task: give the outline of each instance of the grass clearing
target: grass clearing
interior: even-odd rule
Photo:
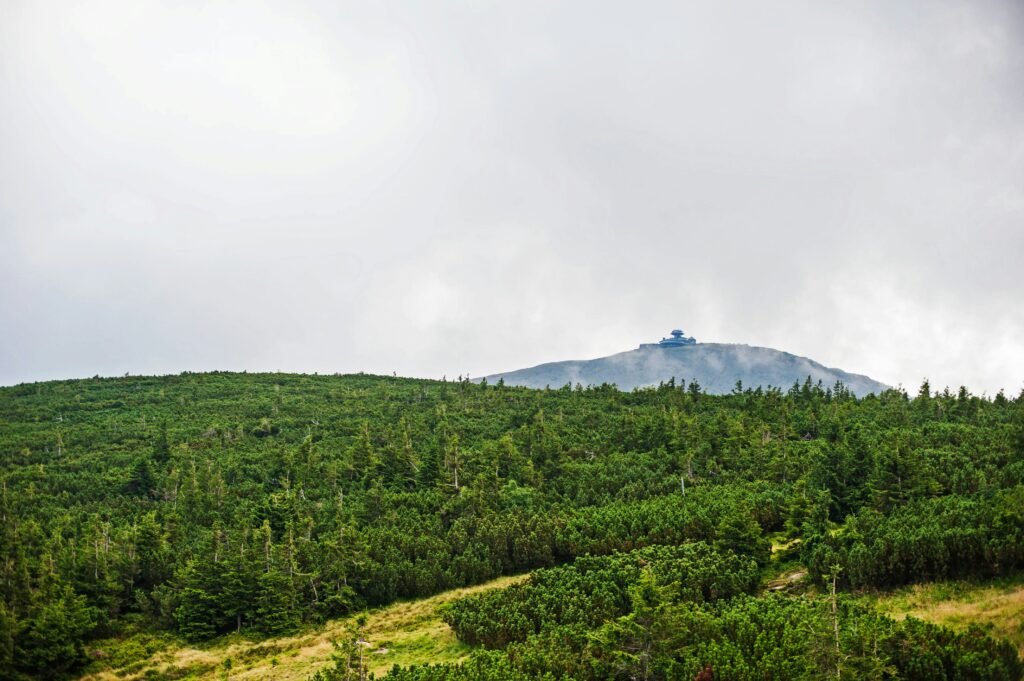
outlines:
[[[286,637],[253,641],[234,635],[218,639],[210,644],[194,647],[170,637],[159,638],[150,633],[138,632],[121,638],[98,641],[89,648],[95,660],[82,681],[130,681],[136,679],[155,681],[162,679],[201,680],[215,679],[303,681],[314,672],[330,663],[333,640],[345,635],[354,617],[330,621],[321,628]],[[525,579],[526,575],[499,578],[480,585],[449,591],[421,600],[402,602],[367,612],[365,632],[369,670],[380,676],[394,665],[452,662],[465,658],[471,649],[457,640],[448,626],[440,620],[439,606],[466,595],[486,590],[505,587]],[[224,664],[229,658],[231,667],[229,673]]]
[[[1017,649],[1019,654],[1024,656],[1024,573],[982,582],[961,580],[914,585],[887,592],[866,593],[863,597],[884,613],[897,618],[910,616],[962,630],[974,624],[991,634],[1009,640]]]

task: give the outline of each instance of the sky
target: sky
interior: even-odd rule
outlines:
[[[428,377],[478,376],[558,360],[608,356],[682,328],[700,340],[775,347],[914,391],[922,381],[989,394],[1024,390],[1024,5],[1014,0],[923,0],[919,2],[530,2],[6,0],[0,3],[0,385],[72,377],[212,370],[366,372]]]

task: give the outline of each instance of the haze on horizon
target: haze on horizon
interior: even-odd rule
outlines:
[[[0,13],[0,385],[55,378],[230,369],[480,376],[559,360],[599,357],[647,343],[680,326],[700,340],[769,346],[912,390],[927,376],[933,387],[968,385],[974,392],[1021,391],[1024,378],[1024,6],[1011,0],[772,4],[744,1],[612,5],[608,3],[199,2],[7,0]]]

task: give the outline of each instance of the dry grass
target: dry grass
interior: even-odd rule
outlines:
[[[965,629],[974,623],[995,636],[1007,639],[1017,647],[1019,654],[1024,655],[1024,574],[987,582],[958,581],[923,584],[866,596],[882,612],[898,618],[909,616],[959,629]]]
[[[254,642],[230,636],[201,648],[178,644],[169,644],[125,666],[99,670],[82,677],[83,681],[123,681],[166,678],[198,680],[228,678],[224,660],[231,659],[230,679],[253,681],[262,679],[288,681],[306,680],[312,673],[330,663],[333,640],[344,636],[352,623],[352,617],[329,622],[322,629],[293,636]],[[481,585],[449,591],[423,600],[397,603],[387,607],[367,612],[366,632],[368,667],[379,676],[396,664],[402,665],[458,661],[468,654],[469,648],[457,640],[448,626],[441,621],[437,607],[467,594],[507,586],[526,578],[522,575],[497,579]],[[95,656],[102,658],[107,650],[126,643],[118,640],[101,641],[93,648]]]

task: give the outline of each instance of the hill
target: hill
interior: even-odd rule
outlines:
[[[456,666],[467,649],[454,645],[418,659],[419,638],[404,649],[390,632],[395,662],[447,661],[452,667],[389,672],[389,681],[447,679],[608,678],[633,645],[638,621],[653,632],[681,632],[657,643],[655,663],[691,679],[708,663],[724,678],[755,678],[822,678],[852,665],[908,671],[924,651],[963,678],[1020,678],[1016,648],[985,636],[882,618],[848,601],[846,594],[937,580],[992,580],[1024,567],[1024,397],[993,396],[889,390],[862,398],[808,384],[781,393],[746,390],[718,396],[678,384],[628,392],[606,387],[552,390],[361,375],[356,376],[220,373],[45,382],[0,389],[0,679],[55,679],[112,668],[159,678],[181,678],[169,666],[235,676],[265,653],[282,668],[292,665],[272,648],[312,631],[340,632],[333,623],[369,613],[368,642],[385,649],[371,612],[378,608],[530,571],[530,588],[512,588],[439,614],[472,653],[466,669]],[[822,600],[759,595],[754,578],[770,557],[770,538],[793,549],[787,559],[819,589],[838,564],[839,609]],[[318,637],[296,674],[319,668],[329,647]],[[734,632],[768,630],[775,637],[751,650]],[[1001,675],[975,673],[982,662],[998,665]],[[836,645],[832,618],[838,616],[846,633]]]
[[[597,359],[562,361],[542,364],[534,367],[486,376],[489,382],[502,380],[509,385],[538,388],[580,384],[589,385],[614,384],[623,390],[656,385],[674,378],[678,382],[696,380],[705,392],[722,395],[733,390],[738,380],[746,387],[773,386],[787,389],[795,383],[803,383],[809,376],[811,381],[829,387],[840,381],[857,396],[881,392],[889,386],[866,376],[824,366],[810,359],[770,348],[735,344],[702,343],[675,347],[645,347]]]

